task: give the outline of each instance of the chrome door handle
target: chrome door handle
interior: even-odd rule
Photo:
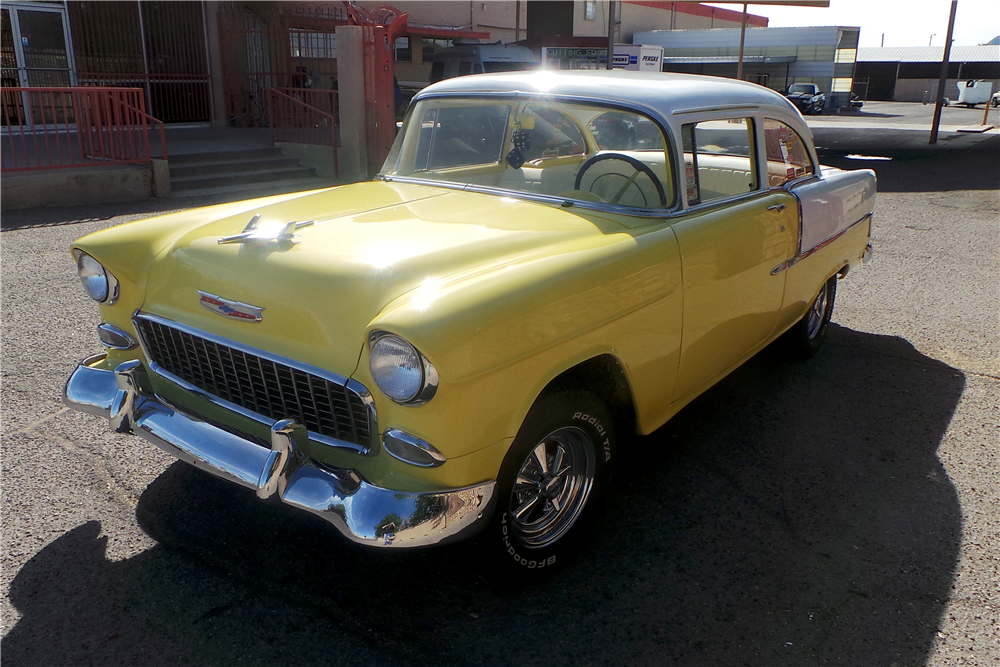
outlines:
[[[780,204],[773,205],[768,207],[767,210],[771,211],[772,210],[780,212],[784,210],[787,206],[783,203],[778,203]]]

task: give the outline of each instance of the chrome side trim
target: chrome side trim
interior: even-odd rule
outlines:
[[[367,447],[310,431],[308,435],[309,440],[325,446],[348,451],[365,456],[375,455],[378,451],[378,418],[374,399],[370,391],[360,382],[323,369],[262,350],[161,317],[136,311],[132,320],[144,319],[183,331],[195,336],[200,336],[219,344],[312,374],[345,387],[357,394],[368,409],[371,444]],[[149,369],[158,376],[176,385],[198,398],[262,424],[272,424],[270,418],[225,400],[189,383],[153,362],[138,326],[140,347],[144,356],[149,362]]]
[[[874,213],[868,213],[867,215],[818,244],[807,250],[799,253],[793,257],[783,262],[770,271],[771,275],[775,275],[789,268],[826,247],[855,227],[863,222],[871,219]]]
[[[138,346],[138,342],[127,332],[119,328],[107,323],[102,323],[97,327],[99,339],[104,346],[112,349],[125,350],[133,349]]]
[[[290,420],[279,420],[271,425],[271,449],[266,449],[240,436],[221,429],[177,410],[145,392],[142,365],[138,362],[124,362],[114,372],[80,364],[66,383],[65,400],[68,407],[111,418],[112,413],[120,430],[136,435],[170,454],[209,473],[255,491],[262,498],[277,496],[281,501],[321,517],[354,542],[374,548],[415,548],[470,538],[489,522],[495,503],[495,481],[488,481],[466,488],[420,492],[398,491],[375,486],[365,481],[355,470],[331,468],[312,462],[302,451],[304,427]],[[402,519],[401,526],[380,526],[382,518],[395,514]],[[92,364],[102,358],[86,360]]]
[[[739,111],[760,111],[760,105],[754,104],[731,104],[729,105],[713,105],[675,110],[670,114],[675,116],[680,115],[708,112]]]

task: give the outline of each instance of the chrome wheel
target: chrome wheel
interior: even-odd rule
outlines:
[[[522,464],[515,480],[510,500],[510,513],[512,528],[516,537],[527,547],[540,548],[552,544],[569,530],[582,512],[593,487],[596,469],[594,444],[587,433],[576,427],[563,427],[551,433],[534,447]]]
[[[824,322],[828,299],[828,284],[824,284],[818,295],[813,303],[807,316],[806,332],[809,339],[815,338],[819,333]]]

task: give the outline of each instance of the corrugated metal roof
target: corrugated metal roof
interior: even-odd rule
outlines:
[[[858,27],[830,26],[809,26],[811,27],[756,28],[745,30],[745,47],[821,45],[833,46],[838,43],[841,31],[859,31]],[[709,29],[660,30],[644,31],[638,30],[633,33],[633,43],[659,45],[669,48],[740,46],[740,28],[730,29]]]
[[[858,49],[857,62],[942,62],[944,46],[932,46],[930,47],[863,47]],[[1000,62],[1000,45],[988,45],[984,46],[953,46],[949,58],[950,62]]]

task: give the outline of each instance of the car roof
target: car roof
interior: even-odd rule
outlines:
[[[571,71],[542,71],[471,75],[447,79],[426,87],[416,98],[440,94],[537,93],[580,98],[629,105],[642,105],[657,112],[667,119],[673,115],[690,113],[694,111],[743,107],[760,107],[782,111],[785,116],[799,116],[794,108],[782,94],[759,85],[729,78],[669,73],[623,71],[625,70]]]

